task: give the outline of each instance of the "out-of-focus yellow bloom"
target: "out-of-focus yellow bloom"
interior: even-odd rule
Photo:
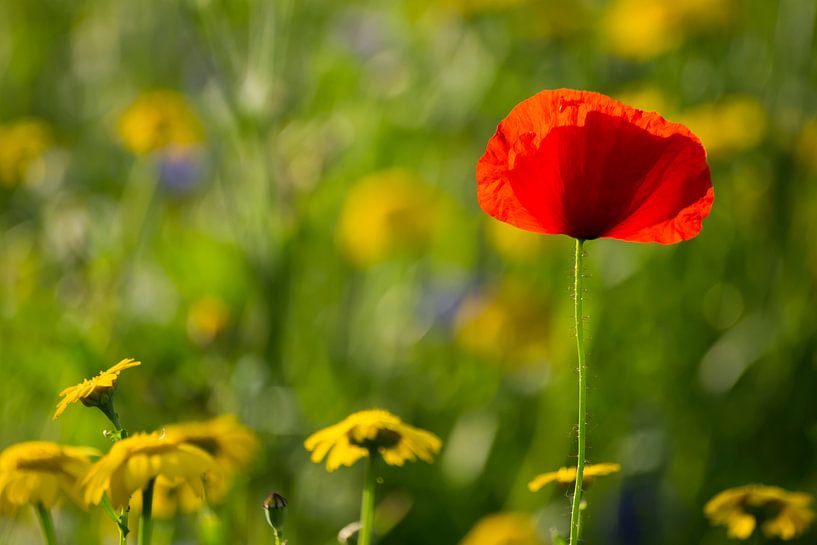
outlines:
[[[226,471],[235,471],[246,467],[259,447],[258,438],[253,431],[240,423],[234,415],[224,415],[207,421],[176,424],[165,427],[163,431],[165,437],[172,442],[191,444],[202,449],[212,456],[219,465]]]
[[[226,488],[219,486],[214,487],[209,479],[205,476],[205,493],[201,494],[184,479],[170,479],[160,475],[155,479],[152,506],[152,517],[160,519],[170,519],[179,514],[187,514],[195,512],[202,508],[205,502],[220,501],[226,493]],[[136,494],[131,498],[129,506],[132,512],[142,512],[142,501],[141,494]],[[225,481],[219,479],[219,484]]]
[[[61,490],[79,504],[84,505],[79,484],[91,466],[91,457],[100,455],[94,448],[65,446],[50,442],[40,441],[33,441],[15,444],[0,452],[0,513],[8,513],[21,506],[29,504],[41,504],[48,508],[52,507],[59,497]]]
[[[65,389],[59,395],[64,398],[58,403],[53,419],[55,419],[62,414],[68,405],[80,401],[86,406],[95,407],[101,407],[107,404],[115,391],[119,375],[125,369],[141,365],[141,362],[129,358],[125,358],[107,370],[90,379],[85,379],[82,383]]]
[[[543,545],[543,541],[537,533],[532,517],[528,514],[511,512],[488,515],[479,520],[460,543],[460,545]]]
[[[612,52],[622,57],[642,60],[651,58],[678,47],[687,33],[724,25],[731,20],[733,13],[733,0],[616,0],[611,3],[603,21],[603,32]]]
[[[23,119],[6,124],[0,125],[0,185],[14,186],[27,180],[32,170],[42,165],[42,155],[52,143],[51,132],[44,122],[34,119]]]
[[[529,261],[534,260],[543,248],[545,238],[538,234],[523,230],[488,216],[486,228],[487,241],[505,258],[516,261]]]
[[[535,492],[539,490],[544,486],[552,482],[556,482],[562,485],[569,485],[575,483],[577,471],[576,467],[563,467],[556,471],[545,473],[538,475],[528,483],[528,487],[531,492]],[[614,463],[603,463],[601,464],[594,464],[585,466],[583,474],[583,484],[589,485],[594,478],[619,472],[621,468],[620,464]]]
[[[795,152],[796,157],[801,164],[812,171],[817,171],[817,119],[814,119],[803,126],[796,143]]]
[[[506,10],[530,3],[530,0],[444,0],[439,3],[439,7],[465,15],[472,15]]]
[[[92,466],[82,483],[84,490],[84,498],[87,503],[98,504],[101,500],[103,494],[107,492],[114,507],[119,508],[126,506],[131,496],[135,492],[144,488],[150,480],[161,476],[175,483],[186,483],[198,497],[204,495],[203,477],[208,473],[218,474],[220,470],[213,458],[201,448],[185,443],[178,443],[156,433],[147,434],[141,433],[121,440],[115,443],[109,452]]]
[[[722,156],[752,148],[761,142],[765,135],[768,121],[767,110],[752,96],[730,96],[716,103],[703,104],[687,111],[680,121],[686,124],[700,138],[709,155]]]
[[[212,503],[222,502],[229,488],[232,473],[247,466],[258,448],[259,442],[255,432],[239,423],[234,415],[226,415],[206,421],[176,424],[168,426],[162,430],[162,436],[171,442],[189,444],[199,448],[211,455],[220,468],[219,472],[209,472],[203,476],[207,500]],[[190,513],[199,509],[203,504],[205,498],[184,479],[172,479],[161,475],[155,482],[153,505],[155,517],[162,518],[170,518],[179,513]],[[131,507],[138,511],[141,507],[140,502],[136,498]]]
[[[140,95],[121,115],[118,127],[119,136],[124,145],[136,154],[144,154],[167,149],[184,148],[201,143],[203,136],[203,129],[197,116],[191,108],[183,95],[172,90],[157,90]]]
[[[735,0],[666,0],[676,11],[680,19],[686,26],[691,28],[696,26],[708,28],[719,27],[727,24],[732,20],[736,13],[738,7]]]
[[[547,356],[547,340],[544,333],[548,328],[547,313],[536,294],[520,286],[506,285],[489,289],[469,296],[461,304],[454,321],[454,333],[457,343],[466,351],[479,356],[496,360],[510,367],[541,363]]]
[[[712,498],[704,507],[704,512],[713,524],[726,526],[729,537],[745,540],[751,536],[758,524],[766,537],[790,540],[805,532],[816,516],[810,506],[814,499],[810,494],[799,492],[790,492],[778,487],[754,484],[725,490]]]
[[[351,262],[363,268],[402,253],[420,253],[429,246],[439,219],[439,211],[433,190],[414,174],[404,170],[391,170],[376,173],[366,177],[357,183],[348,193],[341,212],[338,233],[338,242],[343,252]]]
[[[626,89],[615,94],[614,98],[628,105],[645,111],[666,112],[670,111],[672,107],[666,94],[656,87],[642,87]]]
[[[387,464],[401,466],[406,460],[414,461],[418,458],[431,463],[434,455],[440,450],[442,443],[438,437],[430,432],[407,425],[398,417],[384,410],[374,409],[354,413],[339,423],[319,431],[307,438],[304,445],[307,450],[312,452],[311,460],[317,464],[327,457],[326,469],[331,472],[342,466],[350,466],[360,459],[369,456],[370,451],[378,451]]]
[[[200,345],[205,345],[213,341],[218,334],[224,330],[228,323],[230,318],[229,306],[221,299],[216,297],[204,297],[195,301],[189,308],[187,322],[187,330],[190,337],[194,342]]]
[[[647,0],[617,0],[611,4],[610,8],[604,19],[604,34],[613,53],[626,58],[643,59],[651,58],[677,47],[682,39],[676,13],[671,6],[671,2]]]

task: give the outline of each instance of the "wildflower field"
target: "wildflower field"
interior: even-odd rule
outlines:
[[[312,0],[0,1],[0,544],[19,545],[331,545],[719,545],[733,542],[817,544],[817,35],[817,2],[810,0],[413,0],[331,2]]]

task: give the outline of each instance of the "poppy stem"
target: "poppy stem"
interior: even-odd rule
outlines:
[[[570,545],[578,545],[581,531],[581,508],[583,476],[585,460],[587,400],[587,384],[583,324],[583,312],[582,308],[583,296],[583,256],[584,240],[577,238],[575,252],[574,287],[574,301],[575,327],[577,344],[579,385],[578,400],[579,409],[577,441],[578,445],[576,478],[571,510]]]
[[[139,523],[138,545],[150,545],[152,534],[152,507],[155,478],[149,480],[142,492],[142,512]]]
[[[56,545],[57,543],[55,531],[52,518],[48,509],[41,503],[36,503],[35,508],[43,533],[45,539],[46,545]]]
[[[377,464],[378,453],[376,449],[369,449],[369,455],[366,459],[365,468],[364,486],[362,499],[360,521],[361,526],[358,541],[358,545],[372,545],[373,524],[375,505],[375,495]]]

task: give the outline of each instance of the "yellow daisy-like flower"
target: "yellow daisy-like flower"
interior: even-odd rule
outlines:
[[[152,517],[159,519],[170,519],[179,514],[188,514],[198,511],[204,505],[205,499],[212,501],[214,495],[212,483],[205,476],[205,495],[200,494],[185,480],[174,480],[160,475],[155,480],[152,505]],[[141,512],[142,506],[141,494],[137,494],[131,500],[129,505],[132,512]],[[223,494],[219,486],[219,493]],[[224,482],[222,478],[219,482]]]
[[[165,427],[163,431],[166,438],[174,442],[191,444],[207,451],[224,470],[233,471],[245,467],[251,460],[259,445],[258,439],[255,432],[240,423],[234,415],[224,415],[207,421],[176,424]]]
[[[500,513],[486,516],[479,520],[460,543],[460,545],[543,545],[543,541],[536,531],[535,525],[531,516],[523,513]]]
[[[11,123],[0,126],[0,185],[13,186],[26,181],[34,167],[41,166],[41,157],[51,144],[51,132],[48,126],[44,122],[34,119],[22,119]]]
[[[184,96],[177,92],[169,90],[158,90],[141,95],[125,110],[120,119],[118,128],[119,136],[125,146],[133,152],[140,155],[156,151],[174,148],[185,148],[200,143],[203,138],[203,131],[200,121],[188,104]]]
[[[59,417],[70,404],[80,401],[85,405],[91,407],[103,407],[109,404],[117,385],[118,376],[123,370],[141,365],[141,362],[129,358],[125,358],[107,370],[101,372],[95,377],[83,380],[80,384],[67,388],[58,394],[63,398],[58,404],[52,419]]]
[[[213,458],[201,448],[185,443],[175,442],[157,433],[141,433],[121,440],[115,443],[109,452],[92,466],[82,483],[84,490],[84,498],[87,503],[98,504],[101,500],[103,493],[107,492],[114,507],[120,508],[126,506],[133,493],[144,488],[150,480],[161,476],[175,483],[183,482],[190,486],[196,495],[204,496],[203,477],[209,473],[219,474],[219,468]]]
[[[204,346],[213,341],[228,325],[230,318],[230,310],[228,306],[221,298],[209,296],[197,300],[190,306],[187,319],[187,330],[190,337],[197,345]]]
[[[544,486],[552,482],[556,482],[562,485],[568,485],[575,483],[577,471],[575,467],[563,467],[556,471],[545,473],[538,475],[528,483],[528,487],[531,492],[535,492],[539,490]],[[608,475],[619,472],[621,468],[620,464],[614,463],[604,463],[600,464],[594,464],[585,466],[583,473],[583,484],[590,484],[595,477]]]
[[[248,465],[259,446],[258,438],[252,430],[242,425],[234,415],[225,415],[207,421],[176,424],[168,426],[161,431],[161,435],[171,442],[189,444],[199,448],[210,454],[221,470],[217,472],[208,472],[204,477],[204,485],[207,501],[212,502],[222,502],[230,487],[230,474]],[[178,513],[191,513],[201,508],[205,498],[184,479],[171,479],[160,475],[155,481],[153,501],[153,516],[160,518],[171,518]],[[138,497],[131,502],[132,509],[137,510],[142,508]]]
[[[415,174],[404,170],[391,170],[370,174],[349,190],[341,213],[337,234],[339,246],[348,259],[356,265],[362,267],[370,266],[398,255],[422,253],[431,243],[435,231],[440,222],[439,198],[434,194],[433,189]]]
[[[8,513],[23,505],[32,504],[40,504],[47,508],[53,507],[59,497],[61,491],[83,506],[79,483],[92,465],[91,457],[100,455],[94,448],[65,446],[45,441],[33,441],[15,444],[0,452],[0,513]]]
[[[790,540],[805,532],[815,518],[815,511],[810,507],[814,497],[804,492],[791,492],[775,486],[753,484],[725,490],[716,495],[705,505],[704,512],[713,524],[726,526],[729,537],[744,540],[748,539],[759,524],[764,535],[769,538],[779,538],[785,540]]]
[[[354,413],[339,423],[319,431],[307,438],[304,445],[307,450],[312,452],[311,460],[317,464],[327,457],[326,469],[331,472],[342,466],[350,466],[360,459],[375,451],[379,452],[387,464],[401,466],[406,460],[414,461],[418,458],[430,463],[443,444],[433,433],[407,425],[398,417],[384,410],[373,409]]]
[[[548,341],[541,333],[549,330],[548,310],[536,291],[522,285],[505,285],[488,287],[479,292],[468,295],[458,309],[454,322],[454,334],[457,344],[469,353],[499,362],[508,368],[521,367],[540,364],[547,359]]]
[[[706,103],[693,107],[680,116],[682,121],[698,135],[706,148],[708,154],[718,157],[724,157],[753,148],[762,142],[766,135],[769,124],[769,114],[763,104],[751,95],[731,95],[715,103]]]

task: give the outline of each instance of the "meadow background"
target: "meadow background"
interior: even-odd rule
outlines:
[[[556,486],[531,495],[524,486],[535,474],[573,463],[576,387],[571,293],[572,239],[531,235],[497,223],[477,209],[474,168],[497,124],[516,103],[544,88],[592,89],[690,125],[708,149],[716,195],[712,214],[695,240],[667,247],[596,240],[587,246],[590,392],[589,459],[623,464],[622,474],[597,480],[590,492],[585,542],[608,545],[715,545],[727,542],[723,528],[710,528],[701,511],[706,500],[726,487],[759,482],[817,494],[817,243],[817,62],[814,32],[817,4],[809,0],[578,0],[570,2],[510,0],[236,1],[220,0],[0,1],[0,446],[37,438],[108,448],[103,413],[74,405],[57,421],[50,420],[60,390],[129,356],[145,363],[122,374],[116,403],[126,428],[139,431],[231,412],[259,433],[263,448],[217,513],[228,527],[228,543],[272,543],[260,503],[273,488],[290,498],[286,531],[291,544],[324,545],[358,515],[362,466],[327,474],[301,446],[305,436],[362,408],[383,407],[440,436],[446,445],[435,463],[384,469],[379,495],[397,524],[382,544],[456,545],[482,515],[504,511],[531,512],[543,530],[568,525],[568,501]],[[121,126],[122,114],[141,96],[156,91],[190,130],[182,139],[135,150]],[[90,517],[66,504],[56,514],[61,542],[92,545],[114,541],[113,526],[97,508]],[[201,517],[190,515],[157,525],[155,543],[196,543]],[[0,520],[0,542],[18,544],[41,542],[33,515]],[[9,128],[21,118],[37,121],[27,134]],[[816,529],[793,543],[815,543]]]

